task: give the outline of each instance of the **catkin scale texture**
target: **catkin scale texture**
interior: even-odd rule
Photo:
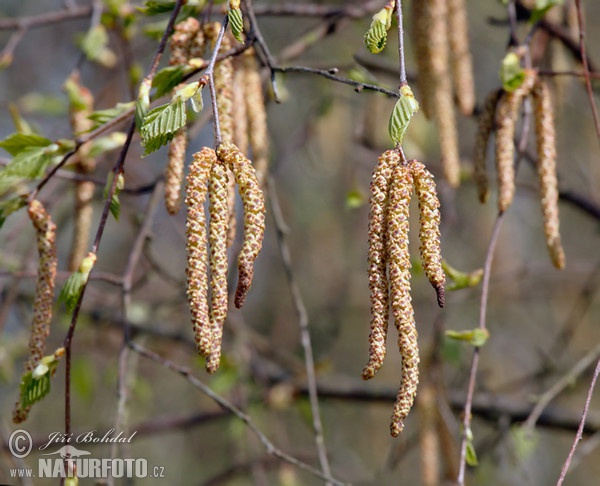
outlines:
[[[188,17],[188,18],[176,24],[174,28],[174,31],[169,40],[169,44],[171,52],[169,63],[171,65],[185,65],[190,56],[190,52],[193,42],[199,31],[200,27],[198,20],[192,17]]]
[[[380,156],[373,173],[370,188],[370,205],[368,235],[368,267],[370,298],[369,360],[362,372],[362,379],[371,379],[381,367],[386,356],[386,343],[389,315],[389,304],[387,266],[387,221],[388,195],[394,168],[400,161],[400,154],[395,150],[389,150]]]
[[[478,125],[474,148],[473,159],[474,178],[478,193],[479,198],[482,203],[486,203],[489,196],[489,181],[486,166],[487,150],[489,139],[494,128],[494,120],[496,108],[502,91],[496,90],[489,94],[484,103],[481,113],[478,118]]]
[[[187,129],[184,127],[178,131],[169,145],[168,154],[168,162],[166,167],[165,182],[165,203],[167,211],[171,214],[177,214],[181,206],[181,191],[183,180],[185,164],[185,158],[188,141]]]
[[[418,199],[420,214],[420,253],[425,274],[436,291],[438,304],[442,308],[445,302],[445,276],[442,266],[442,262],[440,238],[440,205],[433,176],[422,163],[414,160],[409,163],[409,168],[414,181],[415,191]]]
[[[209,231],[211,290],[210,326],[206,329],[210,337],[212,344],[210,352],[207,357],[206,368],[209,373],[213,373],[218,369],[220,361],[223,326],[227,315],[228,305],[227,276],[228,265],[227,254],[228,192],[228,180],[227,171],[222,162],[218,161],[213,164],[209,184],[209,210],[210,218]]]
[[[538,78],[533,88],[532,94],[534,111],[538,161],[537,168],[546,241],[551,260],[555,267],[562,269],[565,265],[565,257],[559,230],[558,193],[558,186],[556,172],[556,138],[551,97],[548,87],[544,81]]]
[[[238,186],[244,209],[244,233],[242,246],[238,258],[238,283],[234,300],[235,306],[239,308],[243,306],[247,293],[251,287],[254,270],[254,263],[262,247],[265,227],[265,205],[264,196],[259,186],[252,163],[244,156],[234,144],[228,143],[222,143],[217,150],[218,158],[226,164],[233,173]]]
[[[467,12],[465,0],[448,0],[448,38],[450,49],[450,62],[458,106],[460,111],[467,116],[472,114],[475,104],[475,95],[472,62],[469,44]]]
[[[419,359],[416,328],[410,292],[410,272],[411,266],[408,243],[409,225],[409,207],[413,189],[413,179],[409,169],[405,165],[399,164],[394,170],[392,184],[390,190],[387,226],[387,240],[391,304],[395,323],[398,333],[398,345],[402,359],[402,381],[392,413],[390,429],[391,434],[394,438],[401,432],[404,426],[403,422],[412,407],[416,393],[418,382],[418,371]]]
[[[185,203],[187,207],[186,232],[187,240],[187,266],[186,270],[187,286],[187,296],[191,312],[196,344],[200,353],[206,357],[212,351],[212,339],[208,332],[210,324],[207,287],[208,283],[208,257],[206,231],[206,219],[204,205],[207,194],[207,186],[211,169],[217,162],[215,151],[205,146],[200,152],[194,154],[187,178]]]

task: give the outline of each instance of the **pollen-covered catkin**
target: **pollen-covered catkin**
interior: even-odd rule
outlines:
[[[409,223],[409,207],[413,189],[413,179],[408,167],[399,163],[395,168],[392,177],[393,181],[390,190],[387,224],[387,239],[390,291],[390,295],[395,324],[399,333],[398,344],[402,360],[402,382],[397,397],[391,419],[390,432],[393,437],[397,437],[404,427],[403,422],[412,407],[416,393],[418,382],[418,371],[419,359],[416,328],[415,324],[410,292],[410,274],[411,266],[408,243]]]
[[[495,146],[496,166],[498,181],[498,207],[501,212],[506,211],[512,202],[515,190],[514,151],[514,138],[519,109],[524,98],[529,95],[535,80],[535,71],[525,70],[525,78],[522,85],[513,91],[504,93],[498,103],[496,113],[496,139]]]
[[[209,334],[212,341],[212,346],[206,362],[206,368],[209,373],[213,373],[218,369],[220,361],[223,326],[227,315],[228,305],[227,276],[228,265],[227,254],[228,193],[228,184],[227,169],[218,159],[212,167],[209,185],[209,212],[210,216],[209,231],[211,290],[211,302]]]
[[[259,66],[256,59],[255,51],[251,48],[244,52],[242,61],[245,68],[245,83],[246,81],[245,93],[246,109],[248,118],[249,141],[252,152],[252,156],[257,178],[260,186],[264,191],[265,185],[265,179],[268,173],[269,151],[269,144],[266,111]]]
[[[166,167],[165,182],[165,203],[167,211],[171,214],[177,214],[181,206],[181,190],[183,181],[185,162],[185,158],[188,141],[187,129],[184,127],[178,131],[169,145],[168,154],[168,162]]]
[[[494,128],[494,121],[497,105],[502,91],[496,90],[487,96],[480,114],[478,118],[478,126],[474,149],[473,160],[474,178],[478,193],[479,198],[482,203],[486,203],[489,196],[489,181],[486,166],[487,150],[489,139]]]
[[[555,267],[562,269],[565,265],[565,257],[559,230],[558,193],[558,187],[556,171],[556,139],[551,96],[548,86],[542,79],[537,79],[532,91],[538,159],[537,166],[546,241],[551,260]]]
[[[443,308],[445,301],[445,276],[442,266],[442,262],[440,238],[440,205],[433,176],[422,163],[412,159],[409,163],[409,168],[414,181],[416,195],[418,199],[420,214],[420,253],[425,274],[436,291],[438,305]]]
[[[467,10],[465,4],[465,0],[448,0],[448,38],[450,49],[450,55],[453,81],[459,110],[465,115],[471,115],[475,105],[475,94],[473,76],[473,71],[468,32]]]
[[[251,287],[254,270],[254,263],[262,247],[265,227],[265,203],[263,193],[259,186],[254,169],[250,160],[245,157],[233,143],[222,143],[217,150],[218,158],[226,164],[233,173],[238,186],[244,209],[244,231],[242,247],[238,259],[238,283],[234,302],[237,309],[243,306],[247,293]]]
[[[207,356],[212,348],[212,340],[207,331],[210,325],[209,320],[208,293],[208,259],[206,229],[206,219],[204,205],[207,193],[207,186],[212,166],[217,163],[215,151],[205,146],[200,152],[194,154],[187,178],[186,193],[187,218],[186,223],[187,247],[187,266],[186,270],[188,302],[191,310],[195,341],[199,351],[203,355]]]
[[[232,142],[234,134],[233,125],[233,60],[229,57],[216,63],[213,75],[215,84],[216,98],[221,136],[223,142]],[[216,45],[216,41],[222,25],[216,21],[205,25],[204,32],[212,48]],[[221,44],[219,52],[223,53],[227,51],[231,48],[231,41],[228,35],[224,35]]]
[[[52,315],[57,264],[56,241],[56,226],[39,200],[32,200],[28,207],[28,213],[37,235],[38,259],[38,273],[33,310],[33,317],[28,348],[29,355],[25,365],[25,373],[30,372],[34,370],[44,356],[46,340],[49,334]],[[20,401],[15,404],[12,417],[14,423],[20,423],[26,420],[30,407],[22,408]]]
[[[381,367],[385,358],[389,315],[389,302],[387,268],[387,221],[388,197],[392,174],[396,165],[400,162],[400,153],[395,150],[388,150],[380,156],[373,173],[370,188],[370,205],[368,235],[368,265],[370,301],[369,359],[362,372],[362,378],[366,380],[372,378]]]
[[[190,55],[190,51],[192,44],[200,29],[200,24],[198,20],[192,17],[189,17],[175,25],[173,33],[170,38],[169,42],[171,53],[169,64],[172,65],[185,65]]]

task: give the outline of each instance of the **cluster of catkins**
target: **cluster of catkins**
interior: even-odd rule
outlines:
[[[486,202],[489,195],[489,185],[486,168],[486,157],[488,141],[492,132],[496,129],[495,146],[495,156],[498,186],[498,208],[503,213],[512,203],[515,191],[515,150],[514,139],[520,108],[527,97],[531,97],[533,104],[533,113],[537,145],[537,168],[545,234],[548,251],[555,267],[562,269],[565,265],[565,257],[559,231],[558,192],[556,169],[556,139],[551,95],[548,86],[535,70],[525,68],[523,83],[512,91],[494,91],[488,96],[480,116],[473,159],[474,165],[474,174],[481,202]]]
[[[393,437],[397,436],[404,428],[403,422],[412,407],[418,383],[418,373],[419,357],[416,330],[410,292],[411,264],[409,250],[409,207],[413,191],[417,195],[420,213],[420,252],[424,271],[436,292],[439,306],[444,306],[445,276],[442,267],[440,244],[440,206],[433,177],[423,164],[415,160],[405,161],[398,149],[387,151],[380,156],[372,177],[368,234],[369,240],[368,263],[371,310],[369,344],[369,360],[362,373],[363,379],[371,379],[381,367],[385,359],[390,300],[396,327],[399,333],[398,344],[402,360],[402,381],[393,411],[390,430]]]
[[[465,0],[416,0],[412,2],[413,38],[418,75],[419,99],[420,105],[427,118],[432,118],[436,124],[439,135],[442,165],[445,178],[454,187],[458,187],[460,180],[460,160],[456,122],[454,111],[454,96],[461,112],[468,116],[474,111],[475,97],[471,57],[469,48],[468,29]]]
[[[198,350],[206,359],[206,370],[211,373],[219,369],[223,328],[228,308],[227,272],[228,268],[227,252],[235,238],[236,223],[235,210],[236,184],[243,204],[244,214],[243,242],[238,258],[238,282],[234,301],[235,307],[242,307],[252,282],[254,262],[262,246],[265,226],[265,203],[262,189],[268,165],[268,143],[265,104],[259,70],[253,49],[248,49],[236,59],[228,57],[216,63],[213,74],[220,132],[222,141],[216,150],[206,147],[194,155],[187,178],[185,203],[187,208],[187,292]],[[214,49],[222,24],[213,21],[202,26],[196,19],[189,18],[176,25],[171,41],[171,65],[182,65],[203,54],[205,46]],[[177,213],[181,204],[180,198],[187,145],[187,131],[183,127],[170,143],[166,179],[166,206],[170,213]],[[222,39],[219,53],[224,53],[231,49],[233,39],[227,32]],[[204,205],[208,195],[209,212],[208,237]],[[250,149],[254,159],[254,164],[244,155]]]
[[[28,214],[33,224],[37,237],[37,244],[39,257],[38,272],[34,304],[34,313],[28,349],[29,356],[25,366],[25,373],[32,372],[38,365],[44,356],[46,340],[49,334],[52,315],[55,281],[57,265],[56,240],[56,226],[39,200],[32,200],[28,207]],[[22,407],[20,399],[15,405],[13,413],[13,422],[20,423],[27,419],[30,407]]]

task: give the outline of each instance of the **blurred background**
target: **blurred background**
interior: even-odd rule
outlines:
[[[391,147],[386,126],[396,99],[305,73],[276,74],[283,102],[268,102],[272,191],[283,216],[293,272],[306,312],[314,354],[325,440],[334,478],[360,485],[407,484],[450,484],[456,472],[461,422],[473,347],[446,338],[443,331],[475,329],[479,316],[481,285],[448,293],[444,310],[437,307],[434,293],[418,265],[418,207],[412,206],[411,253],[415,262],[412,289],[421,356],[421,389],[434,390],[433,400],[418,400],[399,439],[389,437],[389,418],[400,379],[401,362],[392,325],[385,365],[374,379],[364,383],[359,376],[368,356],[369,300],[366,259],[369,180],[378,156]],[[568,263],[563,271],[554,269],[546,252],[535,169],[524,160],[518,170],[516,199],[504,219],[492,269],[487,320],[490,337],[481,352],[474,403],[472,431],[480,465],[467,471],[468,485],[555,484],[576,432],[594,367],[587,367],[549,404],[530,438],[515,426],[526,419],[536,400],[600,343],[598,287],[600,283],[599,147],[588,97],[581,77],[549,76],[555,106],[562,237]],[[265,245],[257,262],[254,284],[243,311],[231,307],[225,326],[222,369],[209,376],[195,350],[185,289],[185,210],[171,217],[160,203],[134,276],[130,307],[124,311],[120,283],[153,191],[165,168],[166,148],[144,158],[137,134],[127,156],[119,221],[109,218],[74,336],[72,372],[72,430],[108,430],[116,424],[119,359],[125,319],[131,323],[135,341],[183,367],[244,411],[279,449],[318,468],[297,310],[282,261],[271,201],[268,206]],[[311,485],[324,481],[268,454],[255,435],[241,422],[177,374],[132,352],[126,362],[129,395],[125,417],[128,431],[139,431],[118,457],[143,457],[166,468],[164,480],[138,479],[135,484]],[[366,9],[361,15],[314,16],[268,15],[269,8],[283,3],[255,0],[259,25],[275,59],[282,65],[339,68],[339,75],[397,90],[397,37],[390,34],[387,47],[378,57],[367,52],[362,39],[373,13],[386,2],[299,1],[294,4]],[[9,104],[48,139],[72,138],[63,84],[82,56],[77,42],[90,26],[90,8],[77,17],[25,30],[0,74],[0,139],[14,133]],[[497,212],[495,191],[486,206],[479,203],[470,170],[477,119],[457,114],[463,174],[461,186],[455,191],[441,177],[440,152],[435,126],[420,113],[412,121],[404,146],[407,157],[422,160],[435,175],[442,204],[442,250],[447,262],[466,273],[482,268]],[[35,236],[24,209],[8,217],[0,233],[0,429],[4,444],[15,427],[10,418],[26,356],[37,265]],[[136,9],[142,2],[121,3],[136,18],[130,39],[115,26],[108,29],[115,65],[81,62],[81,82],[94,94],[96,111],[132,100],[131,72],[147,72],[158,41],[145,33],[165,23],[169,13],[147,18]],[[500,1],[468,1],[467,5],[478,106],[500,83],[498,73],[509,39],[507,8]],[[58,291],[68,276],[67,263],[73,229],[73,180],[55,176],[39,195],[58,226]],[[599,476],[600,398],[593,398],[584,439],[565,484],[593,485]],[[34,407],[24,427],[39,441],[64,428],[64,364],[60,365],[49,396]],[[92,2],[5,0],[0,7],[0,46],[7,52],[17,30],[2,25],[9,19],[59,11],[69,4],[88,8]],[[582,71],[582,66],[562,43],[539,28],[531,46],[545,46],[534,66],[546,71]],[[600,2],[583,2],[589,59],[600,64]],[[119,153],[115,150],[102,155],[92,176],[95,181],[93,237],[102,212],[104,182]],[[201,115],[192,125],[188,156],[214,141],[210,119]],[[546,19],[578,42],[570,1],[548,12]],[[56,306],[47,353],[63,343],[71,318],[62,304]],[[416,77],[409,1],[406,10],[408,80]],[[6,450],[0,457],[0,483],[16,484],[7,473],[15,461]],[[422,465],[438,459],[439,470],[433,483],[424,479]],[[423,447],[423,436],[434,427],[440,450]],[[241,242],[237,241],[230,255],[230,289],[236,281],[235,258]],[[111,457],[108,445],[89,446],[94,457]],[[518,28],[521,39],[529,29],[524,21]],[[7,163],[11,156],[3,151],[0,161]],[[34,465],[35,453],[23,462]]]

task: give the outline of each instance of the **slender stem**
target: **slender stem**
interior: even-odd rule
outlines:
[[[275,227],[279,244],[279,248],[293,303],[298,317],[301,336],[301,341],[304,351],[306,373],[316,445],[323,474],[331,477],[331,471],[328,459],[323,433],[323,428],[320,413],[314,362],[310,333],[308,315],[293,268],[290,251],[287,241],[286,225],[284,221],[277,194],[274,179],[268,178],[268,192],[272,210]]]
[[[588,392],[585,403],[583,412],[578,430],[570,451],[561,471],[559,479],[556,486],[562,485],[567,473],[578,444],[582,437],[586,419],[588,412],[591,400],[597,379],[600,373],[600,359],[597,363],[593,377]]]
[[[399,86],[401,87],[407,84],[407,77],[405,64],[404,45],[403,13],[401,0],[396,0],[396,13],[398,25],[398,39],[399,61]]]

